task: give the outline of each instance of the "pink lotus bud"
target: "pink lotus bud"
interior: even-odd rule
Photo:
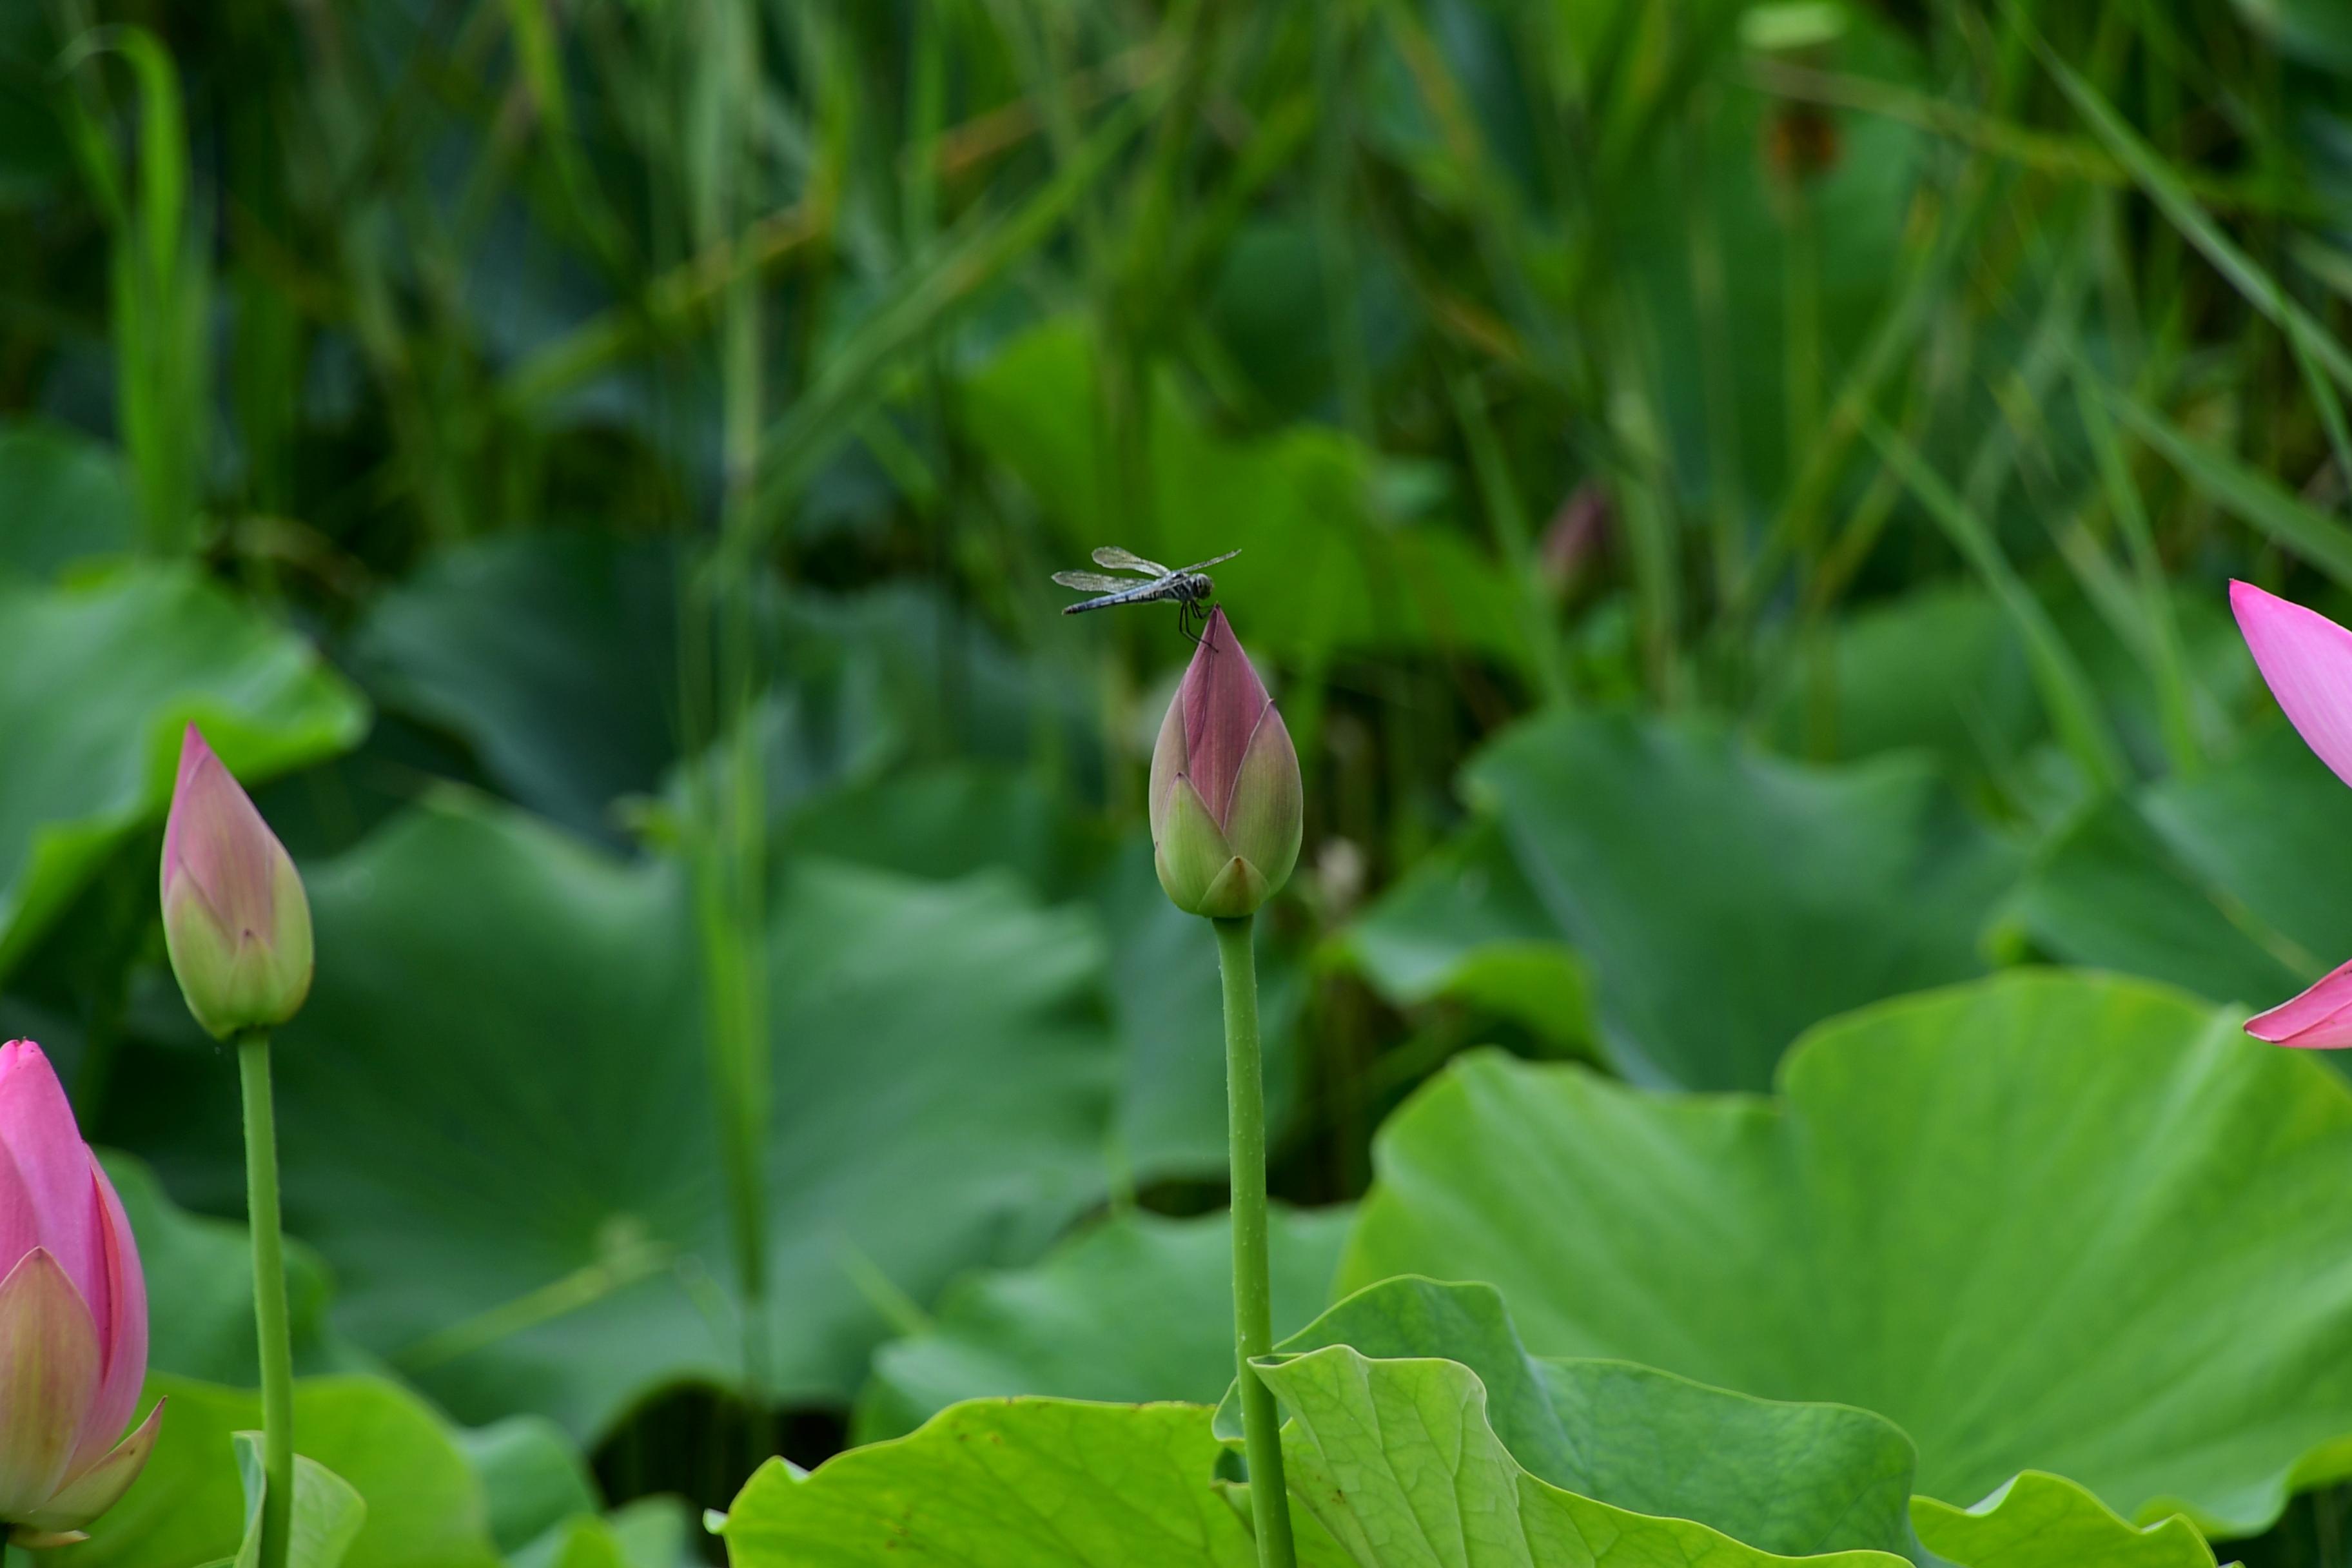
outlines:
[[[293,862],[243,790],[191,724],[185,731],[163,847],[161,885],[166,945],[186,1003],[197,1021],[216,1037],[281,1024],[294,1016],[306,998],[312,976],[312,936],[307,897]]]
[[[1171,900],[1188,912],[1214,919],[1251,914],[1287,881],[1297,858],[1302,836],[1303,792],[1297,753],[1278,710],[1220,611],[1214,611],[1165,720],[1153,753],[1149,804],[1160,880]]]
[[[2230,587],[2233,613],[2262,675],[2291,722],[2319,759],[2347,783],[2352,783],[2352,632],[2317,613],[2235,580]],[[2352,1046],[2352,963],[2336,969],[2305,992],[2248,1021],[2247,1031],[2259,1039],[2298,1048],[2338,1049]]]
[[[145,1286],[132,1233],[113,1187],[80,1135],[62,1088],[40,1048],[27,1040],[0,1045],[0,1521],[18,1545],[64,1545],[121,1498],[140,1474],[155,1442],[162,1406],[126,1437],[147,1367],[148,1325]]]

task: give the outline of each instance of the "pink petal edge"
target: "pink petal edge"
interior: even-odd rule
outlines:
[[[4,1184],[11,1207],[19,1196],[30,1204],[34,1235],[26,1240],[16,1215],[0,1228],[15,1247],[0,1258],[0,1268],[11,1267],[31,1245],[47,1248],[89,1308],[101,1332],[114,1308],[106,1256],[102,1206],[89,1182],[90,1158],[65,1090],[39,1046],[23,1039],[0,1046],[0,1159],[10,1164],[15,1180]]]
[[[1213,612],[1181,689],[1188,770],[1213,819],[1223,828],[1229,821],[1233,787],[1249,742],[1271,698],[1220,609]]]
[[[178,775],[167,821],[161,879],[163,895],[168,906],[177,882],[197,891],[233,940],[239,932],[266,936],[275,931],[275,864],[284,852],[247,794],[217,757],[193,723],[184,731]]]
[[[101,1459],[121,1436],[136,1409],[146,1374],[149,1353],[149,1313],[143,1270],[130,1222],[113,1185],[94,1152],[86,1152],[88,1170],[101,1215],[101,1243],[109,1281],[110,1312],[97,1318],[101,1347],[101,1381],[75,1456],[76,1472]]]
[[[2286,1047],[2310,1049],[2336,1049],[2352,1047],[2352,962],[2347,963],[2294,998],[2249,1020],[2244,1029],[2254,1037]]]
[[[2316,755],[2345,782],[2352,784],[2352,632],[2322,615],[2243,582],[2231,581],[2231,604],[2241,630],[2264,679],[2291,722]]]

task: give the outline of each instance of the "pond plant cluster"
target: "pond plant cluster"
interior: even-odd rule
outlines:
[[[14,1568],[2347,1568],[2352,1559],[2352,15],[2332,0],[346,0],[332,5],[30,0],[0,15],[0,1564]],[[1154,561],[1215,563],[1197,592],[1064,616]]]

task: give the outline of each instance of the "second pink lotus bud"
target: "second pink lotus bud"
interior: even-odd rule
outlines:
[[[163,847],[161,889],[164,929],[170,961],[192,1015],[215,1038],[283,1024],[299,1011],[310,989],[313,962],[311,923],[304,888],[290,858],[248,797],[192,724],[185,731]]]

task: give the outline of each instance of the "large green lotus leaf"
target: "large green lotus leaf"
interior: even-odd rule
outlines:
[[[1238,1513],[1212,1483],[1221,1451],[1204,1406],[1172,1404],[1123,1405],[1025,1397],[973,1401],[946,1409],[908,1437],[849,1450],[803,1478],[782,1460],[772,1460],[753,1476],[728,1512],[722,1531],[732,1568],[888,1568],[908,1563],[952,1563],[961,1568],[1255,1568],[1255,1545]],[[1349,1561],[1296,1505],[1300,1568],[1338,1568]]]
[[[1391,1004],[1410,1007],[1442,1000],[1462,1003],[1513,1020],[1560,1051],[1589,1051],[1593,1040],[1591,975],[1538,898],[1495,821],[1478,817],[1451,841],[1421,859],[1335,941],[1332,949]]]
[[[949,1405],[978,1396],[1027,1394],[1119,1402],[1214,1400],[1234,1376],[1230,1226],[1223,1213],[1183,1221],[1130,1211],[1066,1241],[1032,1268],[975,1276],[956,1284],[941,1298],[926,1331],[882,1346],[857,1409],[854,1436],[862,1442],[902,1435]],[[1277,1205],[1269,1216],[1276,1331],[1306,1323],[1324,1304],[1351,1214],[1346,1210],[1300,1212]]]
[[[1137,1181],[1165,1175],[1223,1180],[1228,1162],[1222,990],[1213,930],[1209,922],[1176,909],[1159,883],[1147,839],[1138,834],[1123,846],[1092,891],[1109,947],[1105,983],[1113,1023],[1125,1049],[1116,1141],[1119,1157]],[[1306,977],[1280,946],[1272,921],[1260,921],[1255,931],[1267,1119],[1276,1137],[1290,1122],[1301,1100],[1298,1021],[1305,1001]]]
[[[414,578],[388,591],[371,609],[352,646],[357,665],[384,703],[457,734],[473,747],[487,772],[519,799],[578,831],[610,834],[610,804],[621,795],[650,793],[679,751],[677,618],[680,589],[677,552],[667,541],[624,542],[561,529],[503,533],[433,557]]]
[[[1044,898],[1089,894],[1110,945],[1104,993],[1125,1057],[1114,1157],[1136,1183],[1168,1177],[1222,1178],[1227,1157],[1221,986],[1213,933],[1207,922],[1174,908],[1158,882],[1148,836],[1139,830],[1106,856],[1103,839],[1029,775],[983,764],[952,763],[823,795],[787,818],[785,843],[833,858],[930,879],[956,878],[996,865],[1016,871]],[[1304,988],[1267,923],[1257,939],[1266,1099],[1271,1126],[1284,1128],[1298,1098],[1295,1026]]]
[[[623,1568],[680,1568],[701,1561],[698,1552],[689,1542],[689,1537],[709,1540],[699,1513],[691,1516],[686,1503],[673,1497],[642,1498],[612,1511],[603,1521]]]
[[[1570,715],[1524,725],[1484,751],[1467,770],[1467,791],[1498,823],[1556,937],[1565,937],[1594,973],[1602,1039],[1615,1066],[1638,1081],[1705,1089],[1764,1088],[1783,1049],[1812,1023],[1871,1001],[1981,973],[1978,932],[2015,872],[2015,857],[1970,821],[1923,762],[1905,757],[1838,767],[1808,767],[1751,752],[1702,721],[1643,722],[1618,715]]]
[[[1790,754],[1821,755],[1816,743],[1826,740],[1830,755],[1852,760],[1913,747],[1932,751],[1954,777],[2011,765],[2047,730],[2026,658],[1998,602],[1975,586],[1938,585],[1864,609],[1838,624],[1832,644],[1826,720],[1812,710],[1825,697],[1813,684],[1822,678],[1798,664],[1769,715],[1767,728],[1775,745]]]
[[[1014,871],[1044,898],[1061,899],[1076,892],[1098,856],[1098,838],[1087,821],[1045,788],[1032,772],[958,761],[823,793],[785,818],[782,847],[928,879],[951,879],[998,866]]]
[[[510,1555],[508,1568],[677,1568],[700,1561],[688,1543],[689,1527],[685,1504],[673,1498],[646,1498],[604,1516],[583,1516],[566,1521]]]
[[[681,873],[665,859],[623,864],[513,810],[450,791],[307,875],[323,962],[310,1002],[277,1050],[289,1220],[338,1270],[337,1323],[471,1421],[536,1410],[586,1436],[665,1382],[734,1376],[740,1348],[690,903]],[[959,1270],[1026,1261],[1101,1193],[1117,1067],[1116,1046],[1087,1012],[1103,954],[1094,923],[1078,910],[1045,911],[1001,876],[929,885],[857,868],[798,862],[778,891],[768,953],[773,1095],[765,1173],[774,1393],[784,1399],[846,1400],[902,1300],[927,1301]]]
[[[5,497],[5,522],[0,524],[0,571],[44,580],[79,561],[127,552],[136,545],[139,516],[136,494],[120,457],[110,448],[68,427],[40,421],[0,422],[0,497]]]
[[[2307,1058],[2247,1041],[2235,1019],[2141,981],[2022,972],[1864,1011],[1816,1031],[1782,1066],[1780,1098],[1671,1096],[1630,1089],[1573,1067],[1531,1066],[1481,1053],[1427,1087],[1381,1134],[1376,1181],[1342,1269],[1343,1289],[1405,1272],[1494,1282],[1538,1353],[1623,1358],[1769,1398],[1843,1401],[1889,1416],[1918,1443],[1921,1493],[1966,1505],[2028,1468],[2070,1476],[2133,1519],[2186,1512],[2210,1534],[2249,1534],[2277,1516],[2290,1489],[2352,1472],[2352,1279],[2336,1265],[2352,1252],[2352,1089]]]
[[[755,700],[744,721],[756,757],[758,788],[765,795],[768,820],[782,840],[811,837],[823,828],[798,829],[793,816],[812,803],[871,781],[904,749],[903,728],[866,667],[853,663],[844,673],[844,689],[820,692],[803,687],[772,689]],[[615,805],[614,816],[629,816],[640,838],[678,837],[691,813],[710,800],[730,798],[742,785],[735,772],[742,762],[731,739],[708,747],[667,773],[658,804],[637,799]]]
[[[102,1159],[131,1226],[152,1301],[149,1365],[155,1373],[241,1386],[257,1384],[258,1363],[249,1237],[243,1225],[184,1212],[172,1203],[148,1166],[131,1157],[110,1151]],[[338,1358],[324,1331],[328,1290],[325,1270],[314,1253],[297,1241],[286,1247],[288,1296],[298,1367],[322,1368]]]
[[[680,718],[681,603],[691,571],[674,539],[629,541],[574,530],[541,530],[497,536],[442,553],[374,605],[353,643],[358,666],[386,704],[464,741],[503,792],[579,832],[616,838],[615,802],[672,785],[689,735]],[[760,593],[761,647],[777,689],[757,708],[768,788],[780,812],[901,753],[1021,761],[1043,734],[1054,731],[1066,754],[1089,758],[1083,691],[1018,659],[970,617],[920,589],[895,587],[856,595]]]
[[[489,1535],[482,1484],[440,1419],[415,1395],[383,1379],[351,1376],[303,1380],[297,1384],[294,1408],[297,1453],[312,1458],[355,1489],[367,1505],[366,1521],[341,1561],[342,1568],[494,1568],[499,1560]],[[55,1552],[59,1568],[186,1568],[236,1556],[244,1535],[245,1500],[234,1436],[262,1426],[258,1394],[152,1374],[142,1405],[168,1399],[154,1452],[141,1477],[121,1502],[90,1528],[90,1541]]]
[[[1245,553],[1216,571],[1221,597],[1234,609],[1245,645],[1259,653],[1314,661],[1343,647],[1432,647],[1481,650],[1517,663],[1527,658],[1519,590],[1459,533],[1442,523],[1397,521],[1381,514],[1381,470],[1375,456],[1347,437],[1317,425],[1298,424],[1265,439],[1232,439],[1207,429],[1170,384],[1153,386],[1148,458],[1155,500],[1150,520],[1118,541],[1102,539],[1107,495],[1098,420],[1069,416],[1096,404],[1094,366],[1086,326],[1067,318],[1048,321],[1003,347],[965,385],[961,404],[969,434],[987,455],[1019,477],[1054,522],[1076,566],[1090,548],[1113,542],[1178,567],[1241,547]]]
[[[1846,1405],[1775,1402],[1718,1389],[1624,1362],[1536,1358],[1526,1351],[1496,1290],[1492,1287],[1402,1277],[1362,1289],[1276,1346],[1277,1360],[1343,1345],[1378,1363],[1435,1358],[1466,1366],[1483,1388],[1487,1424],[1517,1465],[1542,1482],[1636,1513],[1696,1521],[1747,1544],[1789,1556],[1861,1548],[1908,1555],[1916,1548],[1906,1514],[1916,1458],[1910,1439],[1884,1417]],[[1216,1416],[1216,1430],[1230,1443],[1241,1438],[1237,1402],[1230,1390]]]
[[[577,1515],[593,1516],[602,1505],[601,1494],[583,1456],[563,1431],[541,1416],[520,1415],[457,1435],[460,1447],[482,1480],[488,1502],[488,1523],[493,1541],[501,1552],[513,1553]]]
[[[1098,689],[1066,660],[1026,658],[1005,644],[985,622],[933,589],[901,583],[851,595],[797,591],[786,595],[773,615],[772,655],[779,676],[805,696],[816,718],[845,731],[860,707],[879,711],[911,758],[936,763],[959,756],[1005,764],[1048,759],[1080,793],[1101,794]]]
[[[1468,1366],[1485,1388],[1490,1426],[1516,1462],[1540,1480],[1638,1513],[1697,1521],[1748,1544],[1790,1554],[1869,1548],[1925,1560],[1927,1550],[1969,1568],[2211,1568],[2212,1552],[2184,1518],[2137,1530],[2074,1482],[2028,1472],[1969,1510],[1910,1494],[1916,1456],[1909,1438],[1885,1417],[1847,1405],[1759,1400],[1624,1362],[1533,1357],[1526,1352],[1494,1287],[1405,1277],[1366,1287],[1276,1347],[1278,1358],[1342,1344],[1378,1361],[1434,1356]],[[1240,1438],[1238,1408],[1230,1391],[1214,1421],[1229,1444]]]
[[[247,609],[186,567],[139,563],[54,588],[0,579],[0,731],[8,741],[8,764],[0,771],[0,978],[18,962],[109,851],[134,829],[161,816],[169,799],[183,727],[196,722],[231,770],[248,783],[332,755],[354,743],[368,721],[363,702],[299,637]]]
[[[1919,1537],[1934,1552],[1969,1568],[2214,1568],[2215,1554],[2187,1520],[2176,1516],[2141,1530],[2119,1518],[2083,1488],[2063,1478],[2028,1470],[1973,1508],[1962,1510],[1929,1498],[1914,1499],[1910,1510]]]
[[[1521,1468],[1488,1423],[1486,1391],[1469,1367],[1444,1359],[1373,1360],[1343,1344],[1254,1363],[1286,1410],[1284,1449],[1290,1485],[1306,1508],[1366,1568],[1740,1568],[1797,1560],[1749,1546],[1692,1520],[1645,1515],[1551,1485]],[[1876,1550],[1811,1554],[1802,1559],[1830,1568],[1905,1568],[1908,1559]],[[1706,1454],[1704,1429],[1676,1433],[1678,1453],[1647,1456],[1654,1464],[1690,1463]]]
[[[2019,931],[2036,946],[2058,959],[2167,979],[2215,1000],[2268,1005],[2292,995],[2352,954],[2352,795],[2292,732],[2281,726],[2248,742],[2237,759],[2191,777],[2174,776],[2126,798],[2111,797],[2089,806],[2042,852],[2021,890],[2012,914]]]

